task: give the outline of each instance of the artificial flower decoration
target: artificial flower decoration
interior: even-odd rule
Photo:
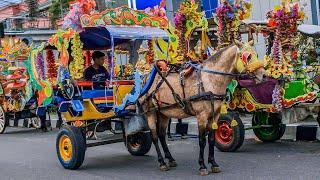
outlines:
[[[49,50],[46,51],[46,55],[47,69],[47,76],[50,82],[54,85],[56,84],[57,73],[57,69],[55,61],[55,59],[53,51],[49,49]]]
[[[119,64],[115,64],[117,65],[114,65],[114,77],[121,77],[121,72],[122,74],[121,70],[121,66]]]
[[[4,38],[1,42],[2,48],[1,52],[3,57],[5,57],[5,59],[9,61],[22,60],[26,60],[28,57],[30,51],[30,47],[24,43],[21,39],[15,38]]]
[[[56,33],[55,35],[51,36],[48,40],[48,41],[51,46],[55,46],[60,53],[60,63],[65,67],[69,66],[68,65],[69,59],[69,54],[67,49],[69,48],[70,40],[72,39],[76,32],[70,28],[67,30],[63,30],[59,29]]]
[[[70,4],[70,9],[68,13],[64,18],[62,26],[63,29],[66,29],[71,28],[77,32],[79,32],[83,30],[80,20],[81,16],[85,14],[90,14],[93,9],[94,11],[94,9],[96,5],[94,0],[77,0],[76,2],[71,5]]]
[[[239,40],[241,38],[239,32],[239,27],[241,23],[241,19],[242,20],[249,18],[251,13],[252,7],[252,5],[250,1],[240,0],[241,1],[226,0],[221,1],[221,5],[217,7],[215,21],[218,26],[217,34],[219,43],[219,47],[217,48],[222,48],[231,44],[232,44],[235,39]]]
[[[166,7],[166,2],[165,0],[161,0],[160,5],[158,5],[152,8],[149,7],[145,9],[145,13],[151,16],[166,18],[167,18],[166,14],[165,5]]]
[[[72,54],[73,59],[70,63],[70,65],[69,67],[71,76],[75,79],[81,79],[83,76],[84,68],[85,70],[84,64],[83,45],[83,44],[80,39],[80,35],[77,33],[76,32],[72,40],[72,45],[71,49],[72,51],[71,56]]]
[[[198,12],[198,4],[193,0],[183,0],[181,3],[179,8],[177,12],[174,17],[174,22],[175,28],[174,33],[177,39],[178,45],[173,58],[175,63],[182,63],[182,62],[190,59],[190,58],[194,58],[197,56],[193,56],[191,50],[188,45],[189,43],[190,37],[194,29],[198,27],[201,27],[203,32],[206,32],[208,29],[208,24],[207,20],[206,20],[203,12]],[[203,47],[202,51],[204,51],[204,44]],[[191,59],[193,60],[200,60],[198,59]],[[208,42],[204,42],[202,43],[206,43]]]
[[[84,54],[85,60],[85,68],[89,67],[91,64],[91,54],[89,50],[87,50],[87,52],[86,50]]]
[[[37,56],[36,61],[36,65],[38,72],[39,77],[41,80],[45,79],[45,69],[44,62],[44,58],[42,53],[39,53]]]
[[[129,77],[133,75],[134,69],[133,65],[129,63],[125,65],[124,68],[124,77]]]
[[[145,57],[147,64],[146,64],[149,68],[153,62],[155,58],[154,46],[153,45],[153,40],[149,40],[147,43],[148,49],[147,54],[146,52]]]
[[[139,59],[136,64],[135,67],[135,69],[142,73],[148,73],[150,69],[146,69],[146,63],[145,59]]]
[[[297,67],[298,62],[297,61],[298,57],[297,52],[298,52],[297,45],[297,28],[299,24],[301,24],[304,18],[304,14],[301,10],[298,3],[293,3],[292,1],[282,0],[281,5],[275,6],[273,10],[269,11],[267,15],[269,29],[270,28],[275,30],[275,37],[273,43],[270,57],[265,58],[268,62],[267,68],[267,72],[271,77],[275,78],[286,77],[290,77],[294,75],[294,67]]]

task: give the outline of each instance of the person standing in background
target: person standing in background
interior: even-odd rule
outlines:
[[[188,129],[188,124],[184,124],[182,123],[182,119],[178,119],[178,122],[176,126],[176,133],[181,135],[181,139],[187,139],[188,137],[187,133]],[[173,139],[171,135],[171,129],[170,131],[172,120],[171,118],[169,121],[167,133],[168,139],[169,140],[173,141]]]

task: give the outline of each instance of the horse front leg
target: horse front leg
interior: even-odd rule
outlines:
[[[206,124],[205,122],[198,119],[198,123],[199,139],[199,147],[200,147],[198,163],[199,163],[200,167],[199,171],[201,176],[205,176],[208,175],[208,171],[206,165],[205,166],[204,155],[204,151],[206,144]]]
[[[160,146],[159,148],[158,140],[157,125],[157,118],[155,114],[153,113],[148,115],[147,114],[147,119],[149,128],[151,132],[152,140],[152,141],[154,145],[157,153],[158,159],[159,164],[160,162],[160,170],[163,171],[168,171],[169,169],[169,168],[165,162],[163,157],[161,153]]]
[[[159,115],[158,124],[158,134],[161,145],[165,154],[165,158],[169,160],[169,166],[172,167],[176,167],[177,165],[176,161],[175,160],[172,156],[169,150],[168,146],[166,142],[166,130],[170,122],[168,121],[171,121],[170,118],[167,117],[161,114]]]
[[[215,139],[215,131],[217,127],[217,124],[220,114],[217,113],[214,118],[215,119],[210,119],[208,120],[209,128],[208,140],[209,148],[208,163],[212,164],[211,165],[211,172],[213,173],[217,173],[221,172],[221,170],[218,164],[216,163],[214,155]]]

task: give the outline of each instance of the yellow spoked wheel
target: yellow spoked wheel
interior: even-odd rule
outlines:
[[[73,149],[71,141],[69,137],[65,135],[64,135],[60,138],[59,143],[59,149],[61,157],[63,160],[64,161],[70,161],[72,157],[73,153]]]
[[[56,141],[56,149],[58,158],[62,166],[66,169],[73,169],[71,170],[77,169],[81,166],[84,160],[86,148],[86,144],[85,135],[82,133],[81,128],[76,127],[67,125],[63,127],[62,127],[59,132]]]

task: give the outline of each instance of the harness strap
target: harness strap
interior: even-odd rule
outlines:
[[[248,76],[246,74],[238,73],[228,73],[220,71],[213,70],[205,68],[204,69],[201,65],[190,62],[186,62],[187,65],[190,65],[197,70],[212,74],[221,75],[223,75],[235,77],[244,77]]]
[[[213,102],[214,100],[218,100],[223,101],[225,97],[225,95],[220,95],[214,94],[211,92],[205,92],[200,94],[192,96],[184,100],[184,102],[189,101],[189,102],[194,101],[209,101]],[[171,104],[164,102],[161,103],[166,104],[166,106],[162,106],[160,109],[168,109],[173,107],[179,105],[178,103]],[[157,108],[153,108],[146,112],[143,113],[146,113],[151,111],[155,111],[159,110],[159,108],[155,107]]]
[[[182,89],[184,102],[185,102],[185,107],[184,112],[189,115],[193,115],[195,113],[193,113],[194,111],[190,102],[191,101],[185,101],[186,97],[185,90],[185,78],[184,80],[185,73],[181,72],[180,75],[180,85]]]
[[[167,77],[164,77],[158,66],[157,66],[155,62],[155,68],[157,71],[159,75],[162,79],[167,85],[171,91],[173,96],[175,100],[180,106],[183,109],[185,109],[185,105],[183,101],[180,96],[176,93],[171,85],[166,78]],[[156,90],[157,92],[158,87]],[[160,84],[159,88],[161,86]]]

